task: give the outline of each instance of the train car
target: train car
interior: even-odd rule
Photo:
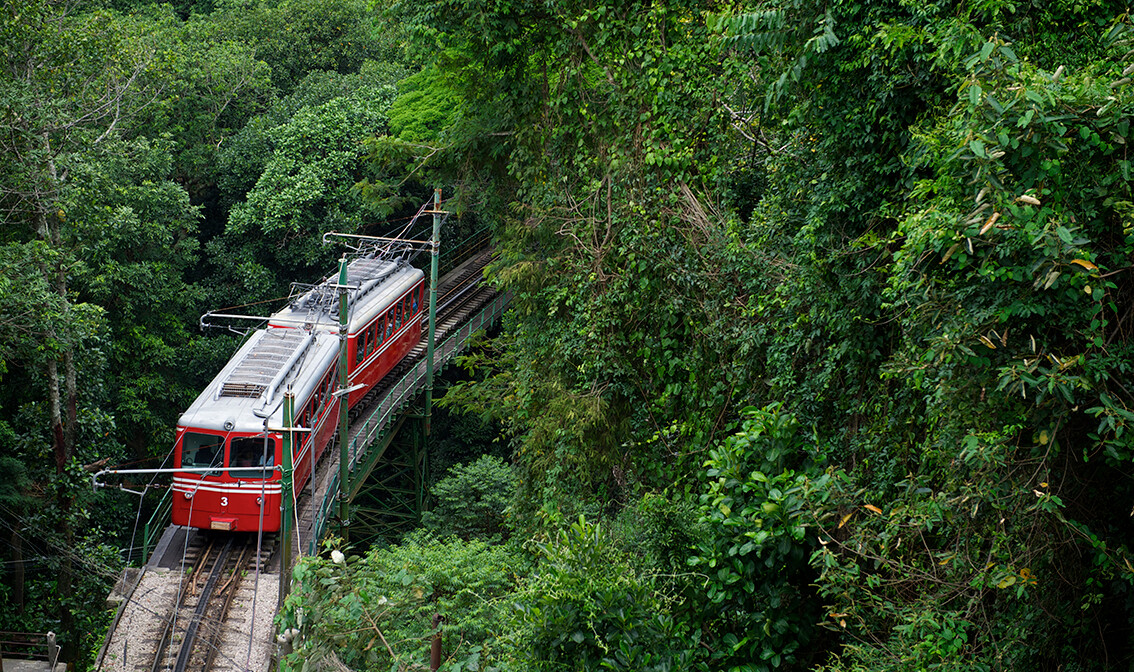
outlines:
[[[291,391],[295,400],[293,425],[299,429],[293,450],[295,489],[303,487],[336,430],[340,410],[333,393],[338,388],[339,304],[336,274],[299,295],[286,308],[272,315],[265,329],[256,330],[178,421],[174,458],[177,467],[194,470],[174,473],[172,523],[197,528],[237,531],[276,531],[280,528],[281,496],[280,474],[284,392]],[[420,341],[424,274],[401,259],[359,258],[348,264],[348,386],[353,388],[347,404],[354,405]]]
[[[350,317],[348,323],[348,387],[353,389],[349,397],[349,407],[356,404],[420,341],[424,294],[424,272],[401,261],[382,259],[358,259],[348,265],[347,285],[353,288],[348,295]],[[270,325],[287,328],[306,327],[312,325],[317,329],[339,333],[338,296],[333,290],[338,277],[332,275],[319,287],[307,293],[273,316]]]

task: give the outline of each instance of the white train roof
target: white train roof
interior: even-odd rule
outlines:
[[[299,402],[307,399],[322,379],[324,374],[335,365],[338,353],[338,339],[335,335],[292,328],[270,328],[256,331],[190,406],[177,422],[179,426],[221,431],[258,432],[263,430],[266,417],[270,428],[279,429],[282,425],[282,402],[284,394],[289,388]]]

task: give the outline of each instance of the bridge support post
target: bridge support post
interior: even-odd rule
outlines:
[[[380,461],[361,483],[355,482],[352,503],[352,538],[357,545],[365,546],[379,539],[391,539],[411,529],[420,519],[425,488],[427,481],[423,415],[408,412],[402,421],[393,431]]]

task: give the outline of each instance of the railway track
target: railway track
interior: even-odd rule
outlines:
[[[168,612],[155,620],[158,630],[142,642],[149,641],[153,646],[149,664],[134,665],[135,672],[167,672],[244,670],[249,632],[250,608],[255,588],[252,581],[257,567],[257,539],[254,534],[201,537],[185,553],[185,565],[192,568],[181,580],[176,599],[168,605]],[[261,569],[272,552],[274,535],[267,535],[268,544],[261,547],[259,557]]]

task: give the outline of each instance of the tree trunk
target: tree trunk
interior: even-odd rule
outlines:
[[[73,454],[77,419],[77,377],[74,360],[74,346],[70,339],[71,333],[55,334],[61,349],[61,357],[49,359],[46,367],[53,447],[57,481],[56,498],[60,516],[59,526],[65,550],[73,548],[73,531],[70,520],[71,500],[68,490],[64,484],[66,467]],[[81,637],[70,604],[73,582],[73,562],[70,554],[65,552],[61,555],[56,595],[61,633],[61,646],[60,659],[66,661],[68,669],[73,669]],[[62,224],[55,212],[59,181],[55,164],[51,154],[49,134],[44,133],[43,141],[47,156],[45,188],[38,208],[37,235],[57,250],[62,250]],[[43,268],[45,278],[63,300],[64,310],[69,312],[68,290],[65,264],[57,257],[54,269]],[[64,366],[62,389],[58,367],[59,358]],[[65,420],[63,413],[64,396],[67,407]]]
[[[12,574],[10,583],[12,602],[12,607],[16,613],[22,613],[25,606],[25,569],[24,564],[23,541],[18,524],[18,519],[13,519],[14,525],[10,540],[12,563]]]

